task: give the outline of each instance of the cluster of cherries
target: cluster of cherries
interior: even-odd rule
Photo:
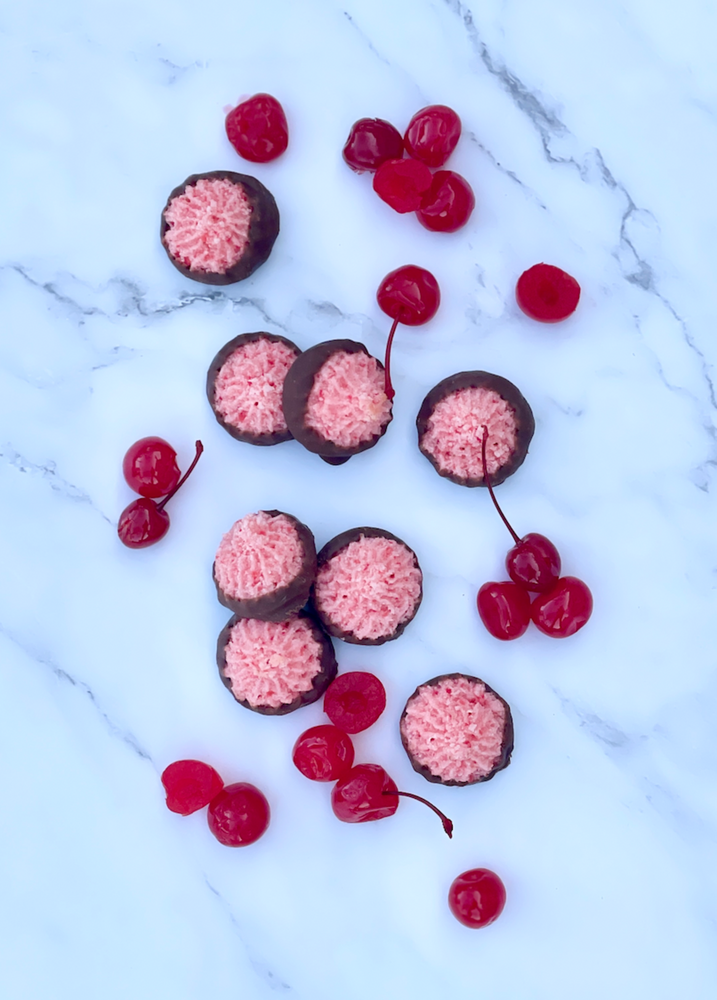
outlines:
[[[560,577],[561,559],[555,546],[546,536],[531,532],[520,539],[498,504],[488,473],[486,455],[488,428],[483,424],[481,446],[484,479],[496,510],[514,539],[515,545],[507,552],[506,565],[510,581],[485,583],[479,590],[477,600],[479,614],[488,631],[495,637],[502,640],[514,639],[524,634],[532,620],[540,631],[552,637],[559,638],[571,636],[584,626],[591,616],[593,604],[591,592],[584,582],[573,576]],[[530,592],[539,595],[531,599]]]
[[[373,187],[381,199],[400,214],[415,212],[421,224],[427,229],[437,232],[454,232],[466,224],[475,206],[475,197],[470,185],[459,173],[449,170],[435,170],[444,165],[455,148],[461,133],[461,120],[454,110],[444,105],[431,105],[413,115],[404,136],[386,120],[365,118],[353,124],[343,150],[344,161],[356,172],[374,171]]]
[[[176,452],[169,443],[160,437],[151,436],[140,439],[129,448],[123,459],[123,474],[127,483],[141,498],[130,503],[121,513],[118,522],[118,535],[123,544],[134,549],[147,547],[159,541],[168,532],[170,521],[165,506],[187,479],[195,467],[204,449],[201,441],[197,441],[195,457],[186,473],[182,476],[178,465]]]

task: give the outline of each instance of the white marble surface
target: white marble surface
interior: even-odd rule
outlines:
[[[715,592],[715,173],[717,134],[716,8],[702,0],[655,4],[640,0],[346,0],[103,3],[29,1],[0,11],[3,76],[0,291],[2,573],[0,590],[2,796],[0,961],[7,1000],[88,1000],[245,998],[518,1000],[706,1000],[716,995]],[[430,793],[457,823],[451,842],[430,813],[406,802],[391,821],[350,827],[332,817],[327,787],[304,780],[289,760],[294,737],[323,718],[319,705],[273,720],[236,706],[216,675],[213,644],[228,614],[215,601],[210,571],[217,540],[236,518],[261,508],[286,509],[310,524],[320,545],[342,529],[366,523],[391,529],[415,547],[426,575],[424,605],[401,640],[372,650],[338,644],[339,667],[375,669],[388,687],[389,707],[377,726],[356,738],[358,759],[382,763],[407,790]],[[336,336],[359,338],[380,355],[388,326],[374,299],[386,272],[409,261],[431,269],[442,287],[443,306],[431,326],[397,335],[395,420],[378,448],[332,469],[293,443],[261,450],[232,441],[215,422],[204,397],[204,373],[217,348],[239,332],[261,329],[287,333],[302,347]],[[499,577],[509,538],[484,494],[443,482],[416,450],[414,418],[423,395],[440,377],[480,367],[516,381],[536,412],[537,431],[527,461],[499,494],[518,531],[543,531],[560,546],[565,571],[585,578],[596,596],[594,618],[578,636],[560,643],[532,631],[514,643],[498,643],[483,630],[473,604],[480,583]],[[291,147],[276,163],[249,168],[278,198],[283,228],[269,262],[244,283],[218,290],[186,280],[170,266],[158,242],[158,217],[168,191],[193,171],[244,168],[223,134],[223,108],[262,89],[280,98],[290,119]],[[401,127],[428,102],[456,108],[466,130],[450,163],[473,183],[479,208],[464,231],[441,237],[390,211],[341,160],[340,149],[354,119],[379,115]],[[397,715],[417,682],[456,668],[482,676],[513,705],[517,742],[511,766],[486,785],[460,789],[429,786],[412,771],[397,739]],[[229,780],[253,780],[270,799],[274,820],[265,838],[246,850],[223,849],[209,834],[203,813],[184,819],[166,811],[158,775],[170,760],[202,757]],[[207,448],[193,479],[171,505],[171,533],[153,549],[129,552],[116,539],[115,520],[131,496],[121,476],[121,455],[146,433],[168,437],[186,467],[198,437]],[[511,293],[519,272],[541,259],[565,267],[584,287],[579,313],[558,328],[535,325],[518,312]],[[492,928],[469,932],[449,915],[444,898],[453,876],[474,865],[496,869],[509,889],[505,912]]]

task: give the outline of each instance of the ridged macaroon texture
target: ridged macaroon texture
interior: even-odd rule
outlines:
[[[513,721],[508,703],[479,678],[457,672],[438,676],[420,685],[408,699],[400,720],[401,739],[414,769],[431,782],[462,786],[488,780],[508,765],[513,748]]]
[[[273,510],[249,514],[235,523],[223,537],[216,554],[213,570],[218,600],[240,617],[260,619],[277,622],[285,620],[307,604],[316,573],[317,561],[314,538],[309,528],[292,515]]]

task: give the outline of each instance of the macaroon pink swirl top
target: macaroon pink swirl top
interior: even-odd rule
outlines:
[[[459,389],[439,401],[434,408],[427,422],[427,429],[421,440],[421,448],[432,455],[441,470],[468,479],[483,480],[482,447],[483,425],[487,426],[489,434],[486,457],[488,472],[491,476],[509,460],[516,446],[516,420],[514,408],[494,390],[481,387]]]
[[[379,434],[390,419],[392,405],[385,392],[384,373],[376,359],[362,351],[354,353],[338,351],[329,357],[317,372],[309,395],[305,419],[306,425],[326,440],[344,448],[353,448]]]
[[[239,261],[248,244],[252,207],[242,187],[226,179],[203,178],[185,188],[183,193],[172,199],[163,216],[168,226],[164,239],[167,247],[172,256],[190,270],[224,274]]]

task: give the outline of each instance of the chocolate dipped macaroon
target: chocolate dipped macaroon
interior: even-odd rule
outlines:
[[[314,538],[309,528],[292,515],[276,510],[269,510],[247,515],[235,523],[223,537],[218,548],[213,567],[213,575],[219,601],[239,617],[278,622],[288,619],[306,604],[315,578],[317,562]]]
[[[265,715],[283,715],[314,702],[321,697],[337,673],[337,663],[331,640],[312,615],[303,611],[283,622],[272,622],[233,616],[220,634],[217,645],[217,664],[222,682],[242,706]]]
[[[451,673],[438,676],[420,685],[408,699],[400,720],[401,739],[413,768],[430,782],[461,786],[487,781],[509,764],[513,746],[513,722],[508,703],[479,678],[459,673]]]
[[[319,619],[328,633],[352,644],[378,645],[399,637],[415,615],[422,600],[422,574],[415,552],[399,538],[386,530],[370,527],[358,527],[343,532],[328,542],[319,552],[316,578],[312,592],[312,604]]]
[[[222,347],[209,366],[206,385],[207,396],[218,423],[233,437],[242,442],[262,446],[274,445],[291,439],[292,435],[285,421],[282,405],[283,386],[286,375],[301,351],[292,341],[279,335],[260,331],[238,335]]]
[[[365,345],[351,340],[334,340],[318,344],[299,355],[285,378],[283,392],[283,409],[287,425],[293,436],[308,450],[319,455],[331,464],[340,464],[352,456],[373,447],[385,432],[392,417],[392,404],[386,395],[384,369],[380,361],[370,355]]]
[[[486,486],[482,458],[482,442],[485,427],[488,433],[486,455],[488,473],[492,486],[500,484],[517,470],[525,459],[535,428],[533,413],[528,403],[514,384],[501,376],[481,371],[470,371],[455,374],[443,380],[426,395],[417,417],[418,442],[420,450],[440,475],[460,485],[471,487]]]
[[[253,177],[231,171],[219,170],[190,176],[171,192],[161,215],[160,238],[171,262],[185,276],[197,281],[213,285],[227,285],[245,279],[268,259],[279,232],[279,213],[274,198],[262,183]]]

